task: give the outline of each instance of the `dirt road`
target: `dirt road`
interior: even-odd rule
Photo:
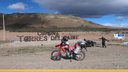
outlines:
[[[63,59],[60,61],[54,61],[50,60],[50,55],[51,51],[44,51],[33,53],[17,54],[5,55],[1,55],[0,58],[0,69],[128,69],[128,47],[114,46],[108,46],[107,48],[95,47],[88,48],[88,52],[86,54],[86,58],[82,61],[78,61],[72,60],[72,62],[69,61],[71,60],[67,60]]]

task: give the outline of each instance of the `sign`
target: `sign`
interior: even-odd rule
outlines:
[[[60,39],[64,36],[60,36],[58,32],[37,32],[37,35],[35,36],[31,36],[21,35],[17,35],[17,37],[18,37],[20,42],[24,42],[22,41],[27,42],[40,41],[46,41],[51,40],[49,41],[58,40],[62,40]],[[72,35],[68,35],[68,38],[71,39],[78,39],[78,36]]]
[[[122,41],[125,37],[125,34],[114,34],[114,38],[117,39],[122,39]]]

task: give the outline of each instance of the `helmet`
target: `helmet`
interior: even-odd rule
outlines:
[[[87,41],[85,38],[84,41]]]
[[[69,38],[67,36],[63,36],[62,40],[64,41],[68,41]]]

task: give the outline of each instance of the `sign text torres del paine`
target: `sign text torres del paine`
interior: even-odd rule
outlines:
[[[60,36],[58,32],[37,32],[37,35],[35,36],[24,36],[26,35],[16,36],[19,38],[20,42],[24,42],[22,41],[26,42],[39,41],[46,41],[51,40],[51,41],[55,40],[59,40],[64,36]],[[69,39],[78,39],[78,36],[70,35],[68,35]]]

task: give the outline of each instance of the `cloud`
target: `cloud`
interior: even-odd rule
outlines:
[[[125,17],[119,16],[115,19],[117,20],[115,21],[122,22],[125,20]]]
[[[17,2],[19,3],[12,4],[8,6],[9,9],[18,10],[24,10],[25,8],[25,4],[21,2]]]
[[[128,0],[32,0],[37,3],[43,7],[51,10],[57,11],[62,14],[68,15],[72,15],[79,16],[84,18],[91,17],[101,17],[107,15],[123,16],[128,16]]]
[[[105,26],[118,27],[124,28],[128,28],[128,24],[123,23],[121,24],[108,23],[102,24]]]

